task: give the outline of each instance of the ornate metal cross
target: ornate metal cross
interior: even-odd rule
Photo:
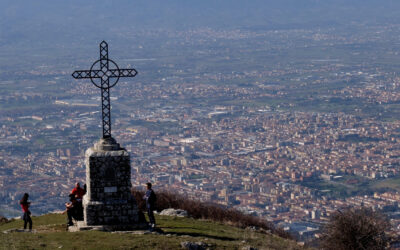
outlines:
[[[118,81],[120,77],[132,77],[136,76],[138,72],[134,69],[119,69],[115,62],[108,58],[108,45],[104,40],[100,44],[100,59],[94,62],[89,70],[82,70],[73,72],[72,76],[76,79],[85,79],[89,78],[93,84],[97,87],[101,89],[102,113],[103,138],[111,138],[111,116],[110,107],[111,109],[110,100],[110,88],[114,87]],[[94,69],[98,68],[98,64],[100,69]]]

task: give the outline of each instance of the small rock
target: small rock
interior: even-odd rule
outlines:
[[[260,229],[259,231],[266,234],[272,234],[272,231],[268,229],[269,230],[264,229]]]
[[[133,233],[133,231],[112,231],[111,234],[129,234]]]
[[[52,214],[63,214],[64,212],[64,210],[56,210],[52,212],[50,213]]]
[[[241,249],[244,250],[257,250],[259,249],[249,246],[245,246]]]
[[[183,249],[194,250],[205,250],[208,246],[208,245],[202,242],[193,242],[185,241],[180,243]]]
[[[150,233],[148,231],[144,231],[140,230],[141,231],[137,230],[139,231],[133,231],[132,234],[137,235],[142,235]]]
[[[3,231],[4,234],[12,233],[17,232],[23,232],[32,233],[36,233],[36,230],[22,229],[11,229]]]
[[[161,211],[160,215],[172,216],[183,217],[188,217],[188,215],[187,211],[181,209],[177,209],[170,208],[166,209],[163,209],[165,210]]]
[[[254,226],[250,226],[246,228],[246,230],[255,231],[259,230],[258,229],[258,228]]]

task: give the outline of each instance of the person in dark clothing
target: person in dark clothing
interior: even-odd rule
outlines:
[[[79,203],[76,198],[75,195],[71,194],[69,195],[70,199],[70,202],[66,203],[66,211],[64,211],[64,213],[66,212],[67,214],[67,226],[72,226],[73,224],[72,219],[78,220],[82,220],[83,219],[83,215],[81,218],[80,214]]]
[[[82,200],[83,202],[83,197],[86,193],[86,184],[84,184],[84,188],[82,188],[81,189],[79,181],[75,184],[75,188],[70,192],[70,195],[74,195],[74,196],[76,200],[76,204],[74,204],[74,219],[79,220],[83,220],[83,205]]]
[[[146,203],[146,207],[148,214],[151,229],[154,229],[156,224],[153,211],[155,210],[156,195],[152,189],[152,184],[150,183],[146,183],[147,189],[147,190],[143,198],[145,199]]]
[[[22,219],[23,217],[24,223],[24,229],[26,229],[28,222],[29,224],[29,230],[32,230],[32,221],[31,216],[30,218],[31,213],[29,209],[31,203],[29,201],[28,203],[29,194],[27,193],[25,193],[20,201],[20,204],[22,209],[24,213]]]

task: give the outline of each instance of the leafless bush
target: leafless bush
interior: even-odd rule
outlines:
[[[385,216],[368,208],[362,208],[356,209],[352,208],[341,212],[341,211],[336,212],[331,218],[329,223],[324,227],[321,245],[323,249],[341,250],[348,249],[369,249],[373,250],[382,249],[386,249],[389,243],[389,239],[385,232],[390,229],[390,224]]]
[[[280,228],[275,228],[273,224],[260,218],[253,216],[244,214],[241,212],[234,209],[230,209],[217,204],[207,203],[189,199],[181,195],[169,192],[157,192],[157,198],[156,207],[158,212],[168,208],[181,209],[186,210],[190,216],[196,219],[206,219],[214,221],[228,223],[241,228],[254,227],[265,230],[269,230],[273,233],[285,238],[292,238],[289,234]],[[145,202],[143,199],[144,191],[132,190],[132,192],[138,203],[139,209],[145,210]]]
[[[8,222],[8,219],[0,215],[0,225]]]

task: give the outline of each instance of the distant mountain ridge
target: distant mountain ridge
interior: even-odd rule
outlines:
[[[371,0],[355,0],[351,1],[339,0],[304,0],[300,1],[292,0],[273,1],[269,0],[254,0],[245,2],[236,0],[213,0],[195,1],[171,0],[170,1],[154,0],[147,1],[143,0],[137,1],[121,0],[117,1],[97,0],[80,1],[76,0],[64,1],[41,0],[35,1],[22,1],[0,0],[0,23],[2,27],[0,32],[1,36],[7,35],[13,28],[23,24],[28,28],[44,25],[43,30],[61,25],[72,27],[76,25],[87,26],[99,29],[105,28],[103,32],[113,28],[114,24],[151,28],[163,28],[167,27],[186,28],[197,26],[224,27],[244,27],[256,25],[265,25],[272,28],[276,25],[312,25],[317,26],[328,23],[345,24],[352,21],[371,22],[399,22],[400,1],[390,0],[385,1]]]
[[[269,29],[296,29],[340,27],[356,23],[372,24],[387,23],[393,24],[400,23],[400,1],[357,0],[353,1],[337,0],[284,0],[280,1],[262,0],[243,1],[233,0],[216,0],[193,1],[173,0],[169,1],[155,0],[146,1],[142,0],[136,1],[122,0],[118,1],[98,0],[80,1],[76,0],[66,1],[43,0],[31,1],[22,1],[0,0],[0,49],[5,45],[9,48],[20,44],[21,48],[36,46],[46,47],[55,44],[62,46],[87,40],[107,40],[116,36],[123,36],[125,31],[131,32],[136,30],[144,32],[151,29],[184,30],[202,27],[207,27],[215,29],[252,29],[256,28]]]

